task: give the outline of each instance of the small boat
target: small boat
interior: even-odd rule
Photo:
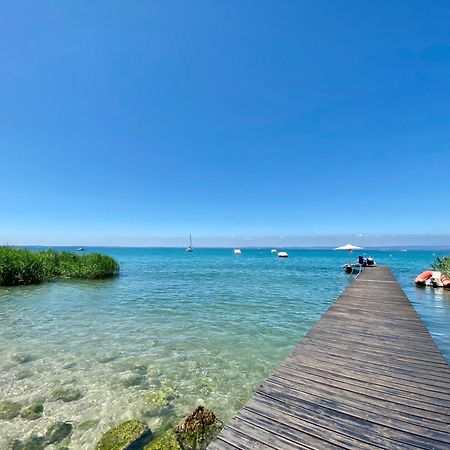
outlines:
[[[277,250],[276,249],[272,249],[271,252],[272,253],[277,253]]]
[[[370,267],[376,267],[377,264],[373,258],[369,257],[366,258],[362,256],[358,256],[358,262],[356,263],[350,263],[350,262],[343,265],[342,267],[346,273],[352,274],[353,273],[357,273],[362,272],[363,268]]]
[[[85,251],[85,248],[81,247],[76,250],[79,252]]]
[[[242,253],[240,249],[234,249],[234,254],[237,255],[241,255]]]
[[[342,266],[345,272],[349,274],[361,272],[363,267],[362,265],[358,263],[353,264],[347,263],[349,264],[345,264]]]
[[[376,263],[373,258],[369,257],[365,258],[362,256],[358,256],[358,264],[362,266],[363,267],[376,267]]]
[[[418,275],[414,280],[415,284],[418,286],[428,286],[436,288],[439,287],[450,288],[450,278],[441,272],[437,271],[427,270]]]
[[[280,251],[279,253],[278,251],[278,257],[282,258],[286,258],[288,257],[288,253],[284,251]]]
[[[190,235],[190,243],[188,247],[186,248],[186,252],[193,252],[192,242],[191,233]]]
[[[442,274],[441,277],[441,281],[443,285],[444,288],[449,289],[450,289],[450,278],[448,277],[444,274]]]

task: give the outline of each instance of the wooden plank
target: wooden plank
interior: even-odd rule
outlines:
[[[369,377],[365,374],[361,375],[356,372],[342,371],[334,369],[330,372],[329,367],[318,367],[316,364],[308,365],[304,358],[293,366],[285,362],[280,365],[277,372],[279,371],[283,372],[292,370],[296,373],[300,373],[306,376],[316,376],[323,381],[328,379],[338,381],[369,390],[377,391],[394,394],[407,399],[416,399],[423,402],[447,406],[450,399],[450,395],[443,393],[436,393],[432,391],[424,391],[420,385],[414,386],[406,386],[402,384],[393,383],[389,380],[380,380],[379,377]]]
[[[302,434],[307,434],[318,437],[323,440],[342,447],[350,449],[356,448],[365,449],[371,449],[375,446],[382,448],[405,448],[401,445],[398,445],[390,440],[384,438],[380,433],[381,426],[370,432],[366,429],[362,437],[358,424],[352,423],[352,418],[347,415],[346,420],[334,421],[331,414],[318,413],[301,407],[295,409],[291,408],[289,404],[260,395],[256,395],[254,399],[248,402],[245,408],[266,416],[269,420],[277,421],[281,420]]]
[[[359,365],[357,366],[353,364],[349,365],[347,361],[339,361],[334,358],[328,358],[325,354],[325,356],[312,353],[308,354],[305,351],[300,360],[302,363],[307,358],[315,360],[315,364],[327,367],[330,371],[334,368],[349,372],[353,371],[364,375],[378,377],[382,380],[387,380],[408,386],[420,386],[425,391],[448,394],[449,390],[448,387],[437,386],[417,377],[409,377],[393,371],[380,371],[378,368],[368,367],[368,365]],[[290,362],[295,365],[298,359],[290,355],[285,360],[286,364]]]
[[[401,390],[389,388],[378,385],[372,385],[368,386],[366,383],[355,380],[343,380],[332,375],[325,377],[320,375],[312,374],[305,370],[294,370],[290,367],[280,366],[273,377],[285,378],[298,383],[310,382],[346,390],[384,400],[389,401],[403,405],[436,412],[450,416],[450,408],[448,404],[448,399],[436,396],[432,397]]]
[[[348,287],[266,382],[211,444],[211,450],[253,449],[368,449],[372,448],[393,449],[450,449],[450,368],[414,309],[388,268],[378,267],[364,270]]]
[[[418,434],[412,434],[410,431],[406,432],[381,425],[374,422],[369,422],[354,416],[330,410],[315,408],[313,404],[305,408],[303,404],[293,409],[289,403],[267,397],[255,396],[255,399],[249,402],[244,409],[255,408],[255,410],[270,417],[275,421],[282,420],[294,428],[301,430],[305,429],[307,433],[319,436],[323,439],[349,449],[358,448],[366,448],[370,449],[374,447],[393,449],[407,448],[412,444],[419,444],[423,446],[429,446],[432,441],[436,447],[443,443],[421,435],[418,428]]]
[[[284,398],[284,394],[289,394],[292,401],[295,398],[301,399],[301,403],[308,402],[325,407],[331,410],[346,413],[351,410],[354,417],[364,418],[369,414],[375,414],[378,418],[371,421],[388,426],[393,420],[397,421],[396,425],[399,430],[407,431],[412,428],[419,427],[424,427],[423,433],[426,435],[426,430],[433,432],[448,432],[448,421],[444,420],[438,421],[425,415],[422,416],[397,409],[393,404],[390,409],[386,409],[378,405],[374,405],[353,397],[344,395],[340,396],[330,395],[330,392],[318,390],[307,385],[297,389],[288,383],[283,383],[271,378],[264,387],[256,391],[270,395],[276,395],[280,398]]]

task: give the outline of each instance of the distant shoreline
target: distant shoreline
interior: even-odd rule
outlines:
[[[90,245],[86,244],[74,245],[62,245],[28,244],[1,244],[4,245],[8,245],[12,247],[23,248],[59,248],[76,249],[81,246],[87,250],[90,248],[95,249],[109,248],[126,249],[178,249],[185,250],[185,246],[176,245],[172,246],[158,246],[144,245],[140,246],[118,245]],[[195,246],[195,249],[233,249],[238,247],[242,249],[261,250],[274,248],[278,247],[279,248],[295,250],[334,250],[334,247],[330,246],[287,246],[275,245],[271,246],[241,245],[222,246]],[[450,250],[450,245],[423,246],[415,245],[406,245],[402,246],[364,246],[362,250],[387,251],[401,251],[405,250],[410,251],[446,250]]]

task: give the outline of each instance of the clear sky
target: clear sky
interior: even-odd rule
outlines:
[[[158,236],[170,243],[171,236],[233,236],[371,234],[449,234],[450,222],[450,1],[365,1],[131,1],[1,1],[0,8],[0,243],[76,243],[102,237],[102,243],[118,244]]]

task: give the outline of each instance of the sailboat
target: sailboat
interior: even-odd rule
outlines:
[[[186,248],[186,252],[193,252],[192,241],[191,234],[190,237],[190,245]]]

